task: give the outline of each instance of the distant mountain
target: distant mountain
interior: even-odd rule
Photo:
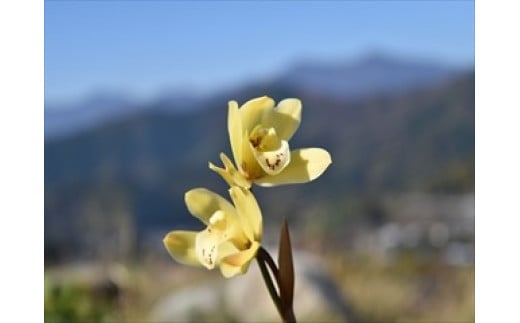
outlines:
[[[303,62],[294,66],[272,81],[247,84],[243,87],[205,97],[174,92],[171,94],[159,96],[154,100],[147,102],[138,102],[120,94],[108,94],[96,95],[76,103],[56,105],[51,103],[45,104],[45,136],[46,140],[75,134],[82,131],[144,111],[154,111],[176,113],[204,109],[217,99],[225,97],[230,100],[232,93],[246,93],[247,89],[278,88],[291,93],[313,93],[343,100],[361,100],[367,97],[384,94],[396,95],[408,91],[431,87],[453,79],[464,71],[460,68],[448,67],[438,63],[420,60],[398,58],[383,54],[369,54],[355,61],[343,62]]]
[[[137,108],[135,102],[123,95],[106,93],[91,96],[86,99],[76,103],[45,103],[44,116],[45,139],[52,138],[86,130],[96,126],[104,122],[112,120],[125,115]]]
[[[192,95],[182,94],[169,94],[160,96],[152,100],[144,102],[128,98],[128,94],[116,93],[105,93],[93,95],[79,102],[67,103],[46,103],[44,116],[45,126],[45,139],[50,140],[76,134],[105,124],[111,122],[123,119],[131,115],[149,111],[158,111],[174,113],[182,113],[200,108],[203,100]]]
[[[263,189],[255,189],[266,216],[295,216],[313,210],[332,215],[341,221],[353,207],[365,198],[379,197],[390,192],[425,191],[430,192],[470,192],[474,190],[474,73],[468,73],[451,80],[426,88],[411,90],[397,95],[382,93],[357,100],[353,100],[282,86],[278,83],[255,84],[214,98],[202,109],[183,114],[166,112],[158,105],[153,109],[142,109],[135,113],[73,135],[45,141],[45,231],[46,245],[65,245],[75,250],[93,250],[85,244],[99,244],[100,252],[108,249],[114,238],[135,233],[141,244],[149,231],[163,233],[177,225],[196,227],[197,222],[190,217],[184,206],[183,193],[190,188],[204,186],[225,194],[226,185],[206,167],[209,160],[218,163],[218,152],[230,152],[226,129],[227,101],[232,98],[241,101],[268,93],[278,101],[286,97],[299,97],[303,103],[303,122],[291,143],[292,148],[319,146],[330,150],[334,163],[318,181],[295,188],[275,187],[276,194],[265,194]],[[313,201],[312,207],[306,201]]]
[[[405,91],[430,87],[452,79],[461,74],[464,69],[451,67],[435,62],[423,60],[398,58],[378,53],[374,53],[362,57],[354,61],[330,63],[310,62],[304,62],[294,66],[285,73],[278,79],[277,83],[295,87],[302,91],[307,91],[347,99],[356,100],[372,95],[401,93]]]

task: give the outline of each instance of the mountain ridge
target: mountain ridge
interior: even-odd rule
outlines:
[[[371,96],[383,94],[397,94],[415,89],[426,88],[450,80],[463,73],[462,69],[451,67],[432,61],[398,57],[380,53],[372,53],[354,60],[337,62],[304,61],[292,66],[281,74],[270,80],[249,83],[232,89],[219,91],[209,95],[199,96],[182,93],[164,94],[147,101],[127,99],[121,94],[117,95],[108,93],[94,95],[78,102],[57,106],[47,101],[45,108],[45,140],[63,137],[123,118],[128,115],[149,110],[159,110],[172,113],[187,113],[205,109],[220,98],[225,97],[232,98],[234,93],[245,92],[247,88],[265,87],[270,88],[286,88],[296,93],[307,92],[331,96],[343,100],[359,100]]]

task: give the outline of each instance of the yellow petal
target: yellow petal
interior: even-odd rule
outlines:
[[[225,167],[226,168],[222,168],[218,167],[211,163],[209,163],[209,168],[217,173],[227,182],[230,187],[236,185],[249,189],[251,186],[251,182],[244,177],[241,172],[237,170],[229,158],[223,153],[221,152],[220,157]]]
[[[219,255],[218,264],[222,273],[224,277],[229,278],[241,273],[246,272],[243,270],[247,270],[247,267],[241,266],[236,266],[225,263],[223,259],[233,254],[239,253],[241,251],[236,248],[234,244],[228,241],[224,241],[219,247],[219,252],[218,250]],[[251,249],[251,247],[258,249],[253,243],[248,249]]]
[[[301,115],[302,107],[300,99],[289,98],[281,101],[275,109],[272,109],[265,113],[262,123],[264,127],[272,127],[276,129],[276,132],[280,139],[288,141],[293,135],[299,127],[301,120]]]
[[[234,186],[229,191],[231,197],[235,205],[239,221],[247,238],[251,241],[261,241],[262,233],[262,217],[260,209],[256,200],[252,193],[249,190]]]
[[[195,251],[195,239],[197,232],[189,231],[171,231],[163,238],[163,243],[168,252],[171,256],[174,259],[178,262],[186,265],[197,266],[201,266],[201,265],[197,258]]]
[[[239,219],[236,214],[232,214],[224,212],[220,210],[215,212],[209,220],[210,224],[208,227],[208,231],[215,235],[218,239],[219,243],[223,241],[229,241],[233,242],[236,246],[242,249],[246,247],[249,243],[248,237],[246,237]]]
[[[235,185],[235,183],[234,179],[231,175],[226,169],[222,168],[216,166],[210,162],[208,163],[209,168],[221,176],[226,182],[229,186],[231,186]]]
[[[228,256],[236,253],[240,251],[231,241],[224,241],[219,245],[219,249],[218,252],[219,256],[217,260],[217,264],[219,265],[222,263],[222,259]]]
[[[242,171],[249,180],[252,180],[256,178],[261,177],[264,173],[262,169],[256,160],[254,154],[254,150],[251,146],[249,139],[243,141],[242,150],[242,163],[240,167]],[[245,133],[245,138],[249,138],[249,133],[247,130]]]
[[[265,176],[255,181],[259,186],[272,186],[288,184],[303,183],[314,180],[322,174],[332,162],[330,155],[326,150],[319,148],[305,148],[292,151],[291,154],[291,161],[287,167],[279,174],[271,176]]]
[[[225,166],[226,169],[230,175],[232,179],[234,184],[233,184],[229,186],[238,185],[249,189],[251,186],[251,182],[246,179],[235,167],[229,158],[223,153],[221,153],[220,156],[221,160]]]
[[[230,143],[234,159],[237,165],[241,165],[242,161],[241,155],[243,135],[242,123],[238,105],[236,101],[230,101],[228,104],[228,131],[230,139]]]
[[[274,100],[266,96],[261,97],[257,98],[247,101],[240,109],[240,113],[242,122],[242,131],[252,131],[254,127],[262,122],[263,116],[265,112],[274,107]]]
[[[261,245],[257,242],[253,242],[249,248],[245,250],[232,254],[226,257],[222,258],[220,265],[220,269],[224,277],[229,278],[234,276],[238,274],[242,274],[247,272],[249,266],[251,261],[255,258],[257,251]]]
[[[243,273],[242,269],[243,271],[242,267],[234,266],[225,263],[221,263],[219,267],[222,274],[225,278],[231,278],[237,275],[245,273],[245,270]]]
[[[230,214],[236,214],[235,210],[232,204],[219,195],[209,190],[202,188],[198,188],[188,191],[185,195],[185,202],[190,213],[207,225],[209,224],[209,219],[216,211],[220,210]]]

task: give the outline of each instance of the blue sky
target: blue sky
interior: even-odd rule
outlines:
[[[268,77],[281,72],[293,62],[303,59],[334,60],[347,60],[368,51],[379,50],[399,55],[423,57],[458,65],[466,65],[474,63],[474,3],[469,1],[370,1],[292,2],[254,1],[250,2],[120,1],[46,1],[45,6],[45,100],[73,100],[97,91],[124,91],[139,97],[150,97],[167,90],[186,89],[198,92],[210,92],[226,86],[233,86],[250,79]]]

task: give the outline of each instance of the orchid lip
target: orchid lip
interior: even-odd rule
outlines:
[[[275,175],[280,173],[290,162],[290,150],[287,141],[282,141],[279,149],[271,151],[260,151],[254,148],[254,155],[256,160],[265,172],[270,175]]]
[[[288,142],[279,138],[274,127],[267,128],[261,125],[256,125],[248,139],[255,159],[265,173],[269,175],[275,175],[281,172],[290,162],[290,151]]]

